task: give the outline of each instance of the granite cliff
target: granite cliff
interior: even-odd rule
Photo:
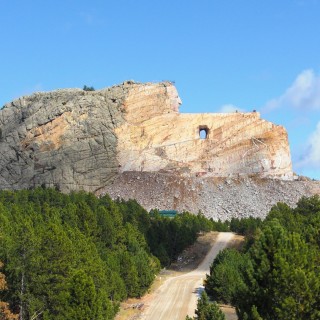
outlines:
[[[252,175],[283,179],[292,179],[293,175],[292,170],[290,152],[286,130],[282,127],[261,119],[258,112],[247,113],[205,114],[180,114],[178,109],[181,102],[173,84],[164,84],[164,86],[154,85],[133,86],[124,102],[125,116],[126,121],[115,129],[118,140],[118,158],[121,172],[132,171],[139,171],[154,172],[161,171],[178,173],[184,176],[195,175],[219,177],[232,177]]]
[[[219,205],[202,204],[203,197],[198,186],[203,186],[208,194],[208,204],[217,194],[214,186],[221,185],[221,179],[226,179],[231,184],[252,179],[264,179],[276,185],[281,183],[288,186],[288,190],[298,190],[297,195],[317,193],[317,185],[310,187],[311,182],[303,187],[300,181],[282,182],[286,180],[293,180],[289,145],[285,129],[262,119],[258,112],[221,114],[179,114],[180,99],[173,84],[169,82],[140,84],[128,81],[120,85],[96,91],[85,91],[78,89],[67,89],[44,93],[36,93],[30,96],[22,97],[7,104],[0,111],[0,189],[20,189],[38,186],[57,187],[65,192],[81,189],[99,194],[107,191],[115,197],[135,197],[148,207],[187,209],[195,211],[201,210],[211,216],[218,217],[229,212],[220,209]],[[187,203],[182,195],[187,193],[189,187],[195,191],[191,198],[193,205]],[[132,184],[140,180],[145,182],[139,187],[139,193]],[[154,191],[157,195],[153,196],[149,193]]]

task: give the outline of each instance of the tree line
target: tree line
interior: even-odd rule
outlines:
[[[73,192],[67,195],[53,189],[37,188],[33,190],[9,191],[0,191],[0,259],[2,268],[0,277],[0,319],[16,319],[19,313],[19,319],[39,319],[44,320],[75,319],[113,319],[119,308],[119,302],[128,297],[139,297],[147,291],[160,267],[168,265],[185,248],[194,242],[199,232],[224,228],[223,224],[209,220],[200,214],[195,215],[185,212],[172,219],[162,217],[156,209],[149,213],[134,200],[125,201],[121,200],[113,201],[108,195],[98,198],[88,192]]]
[[[278,319],[285,320],[320,319],[320,199],[318,195],[308,198],[304,197],[300,199],[295,209],[283,203],[279,203],[273,207],[264,221],[255,218],[231,221],[230,227],[238,230],[246,236],[246,243],[242,250],[226,249],[220,252],[210,267],[210,273],[205,280],[205,291],[214,301],[231,304],[236,307],[239,319],[248,320],[271,320]]]

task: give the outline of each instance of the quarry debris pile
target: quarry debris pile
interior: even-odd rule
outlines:
[[[252,216],[264,218],[270,210],[272,206],[280,202],[284,202],[293,207],[302,196],[310,196],[314,194],[320,194],[320,181],[303,181],[299,180],[289,181],[284,181],[276,179],[263,179],[254,177],[234,178],[180,177],[170,174],[142,172],[127,172],[122,174],[118,179],[113,181],[112,184],[100,190],[101,194],[107,193],[113,198],[135,199],[148,210],[156,208],[160,210],[169,209],[173,209],[181,212],[186,211],[196,213],[201,212],[215,220],[229,220],[233,217],[239,218]]]

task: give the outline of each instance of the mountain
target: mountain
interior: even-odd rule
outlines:
[[[180,99],[174,84],[170,82],[154,83],[138,83],[127,81],[122,84],[96,91],[86,91],[79,89],[64,89],[22,97],[7,104],[0,111],[0,189],[32,188],[37,186],[56,187],[65,192],[73,190],[85,190],[100,194],[107,192],[114,197],[135,198],[148,208],[202,211],[209,216],[223,219],[238,212],[243,216],[246,208],[248,214],[265,214],[275,202],[288,199],[294,203],[302,196],[319,192],[319,183],[309,181],[297,181],[292,171],[290,151],[286,130],[282,127],[261,119],[259,112],[218,114],[179,114]],[[261,208],[255,209],[256,205],[246,205],[258,201]]]

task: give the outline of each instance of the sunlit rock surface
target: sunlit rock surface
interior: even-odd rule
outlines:
[[[152,184],[152,188],[159,188],[157,199],[153,201],[152,194],[148,200],[142,197],[150,192],[146,183],[139,187],[140,199],[148,207],[173,207],[183,209],[201,210],[213,216],[209,211],[219,210],[214,205],[207,207],[196,199],[193,205],[183,206],[186,202],[182,196],[189,180],[205,185],[206,199],[215,196],[216,179],[231,179],[236,182],[248,178],[262,179],[266,178],[277,181],[293,180],[290,152],[286,130],[282,127],[261,119],[259,112],[220,114],[179,114],[180,99],[174,85],[169,82],[140,84],[129,80],[122,84],[96,91],[84,91],[80,89],[65,89],[23,97],[5,105],[0,111],[0,189],[32,188],[37,186],[56,187],[65,192],[82,189],[100,194],[107,191],[115,197],[134,197],[132,179],[126,179],[127,174],[139,177],[139,173],[144,173],[144,177],[166,177],[161,186],[156,183]],[[282,190],[288,188],[298,190],[295,186],[302,182],[292,181],[290,187],[285,181]],[[194,187],[193,199],[202,197],[202,191],[198,187]],[[317,188],[304,188],[299,194],[312,194]],[[170,185],[169,181],[184,181],[179,184],[179,191]],[[170,200],[166,205],[158,205],[164,197]]]
[[[167,84],[166,86],[152,85],[136,86],[131,89],[128,96],[125,100],[125,122],[115,129],[118,140],[118,160],[122,171],[147,171],[152,172],[162,170],[187,175],[191,174],[224,177],[247,175],[257,175],[261,177],[268,177],[284,179],[289,179],[293,177],[290,152],[286,130],[282,127],[261,119],[258,112],[247,113],[209,114],[180,114],[177,109],[181,101],[173,85]]]

